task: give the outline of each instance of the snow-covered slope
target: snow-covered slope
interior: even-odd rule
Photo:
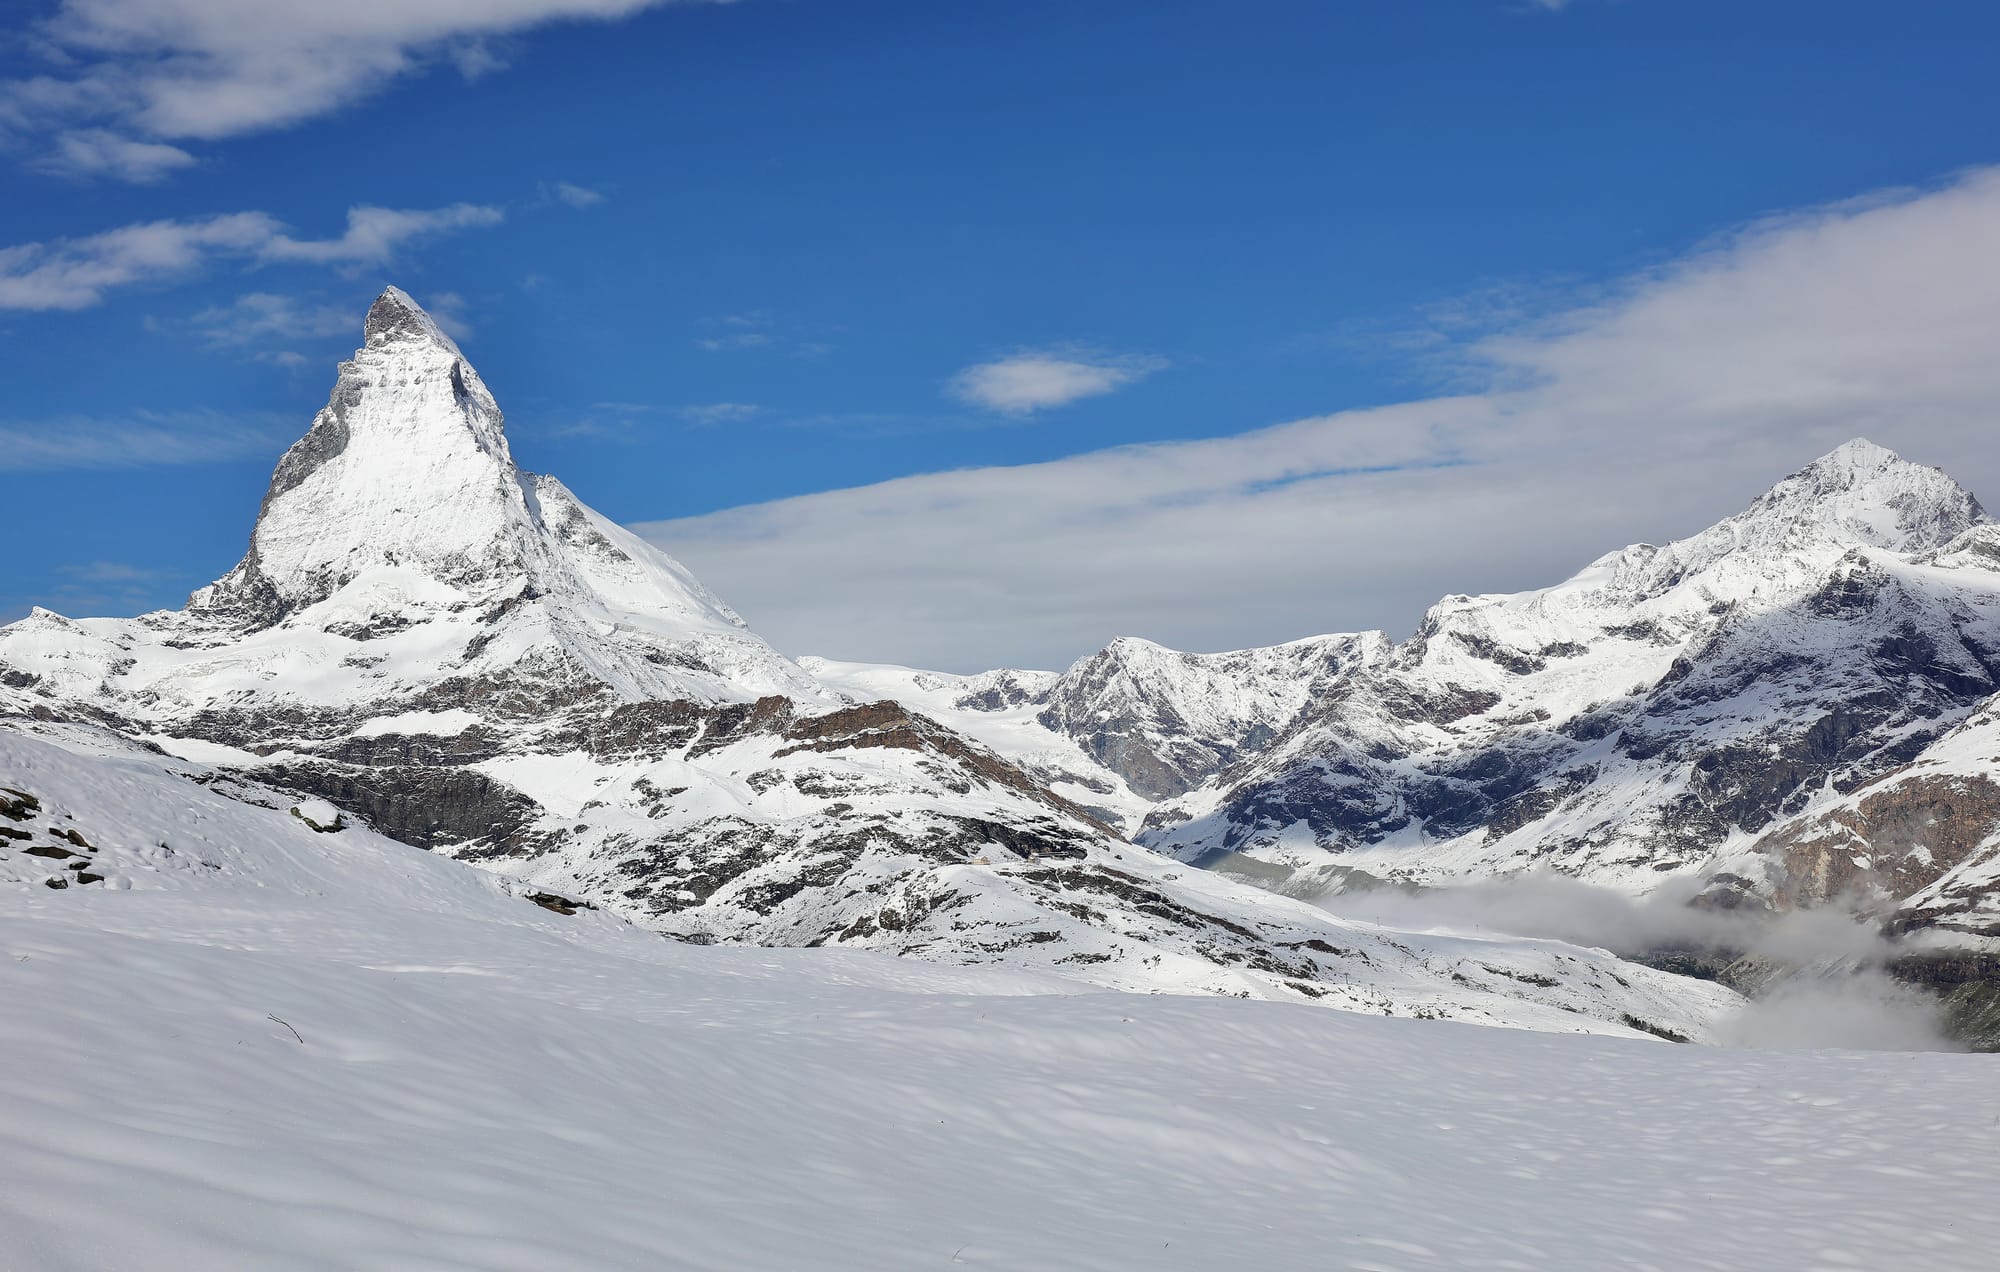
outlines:
[[[943,713],[980,726],[997,750],[874,692],[865,671],[818,665],[827,682],[777,654],[676,565],[511,461],[498,408],[456,346],[402,292],[388,291],[369,312],[366,345],[343,367],[328,406],[278,466],[243,564],[180,611],[79,623],[44,612],[0,632],[0,712],[20,719],[94,724],[240,783],[293,793],[403,842],[477,862],[524,887],[564,892],[682,937],[779,945],[848,945],[948,961],[1033,967],[1116,988],[1306,999],[1335,1006],[1553,1028],[1629,1029],[1627,1016],[1701,1037],[1719,992],[1563,946],[1408,938],[1356,925],[1132,848],[1082,796],[1110,795],[1110,816],[1132,812],[1132,795],[1082,750],[1043,731],[1048,754],[1026,752],[974,704]],[[997,680],[943,691],[1008,698],[1027,686]],[[1255,710],[1205,716],[1239,729]]]
[[[104,881],[53,890],[24,877],[0,887],[0,1262],[12,1272],[142,1268],[300,1272],[360,1268],[843,1270],[1395,1267],[1400,1272],[1473,1269],[1989,1267],[2000,1227],[1988,1198],[2000,1161],[1990,1057],[1940,1054],[1780,1053],[1669,1046],[1650,1039],[1552,1037],[1227,999],[1092,993],[1073,979],[1018,970],[948,967],[842,951],[690,946],[548,896],[543,909],[505,879],[386,840],[360,825],[319,832],[264,788],[85,729],[43,723],[0,729],[0,779],[35,840],[83,852]],[[61,871],[59,859],[19,856],[9,842],[6,866]]]
[[[836,944],[964,964],[998,963],[1121,990],[1285,999],[1359,1010],[1570,1032],[1663,1031],[1701,1040],[1739,1000],[1725,989],[1623,963],[1607,954],[1553,942],[1390,930],[1350,921],[1128,848],[1079,845],[1071,855],[1036,857],[995,844],[978,859],[953,847],[947,835],[978,799],[908,811],[892,829],[821,812],[777,827],[739,813],[728,848],[740,854],[701,905],[652,904],[656,858],[619,850],[629,822],[645,818],[666,761],[627,767],[626,780],[648,792],[636,808],[608,798],[573,836],[534,860],[496,859],[483,863],[518,896],[550,893],[619,911],[698,944],[723,936],[781,946]],[[28,892],[206,887],[215,871],[253,888],[327,885],[328,870],[378,871],[398,851],[339,806],[272,787],[284,768],[219,767],[160,754],[93,726],[18,720],[0,722],[0,885]],[[681,851],[709,866],[712,829],[695,822]],[[769,764],[783,737],[761,737],[748,744]],[[986,822],[989,834],[1027,837],[1033,829]],[[676,843],[673,826],[639,832]],[[938,842],[914,841],[920,827]]]
[[[806,657],[799,664],[822,683],[860,701],[892,700],[992,749],[1048,789],[1088,809],[1108,826],[1126,833],[1134,832],[1154,801],[1133,790],[1125,777],[1108,767],[1070,735],[1051,729],[1041,718],[1053,689],[1063,678],[1051,672],[1008,670],[967,676],[938,673],[885,664],[867,664]]]

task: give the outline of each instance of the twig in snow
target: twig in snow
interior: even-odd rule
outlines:
[[[266,1018],[282,1025],[290,1031],[301,1045],[303,1045],[303,1039],[296,1029],[287,1022],[275,1016],[275,1014],[270,1014]]]

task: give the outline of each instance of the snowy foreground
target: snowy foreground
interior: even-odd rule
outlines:
[[[97,807],[158,829],[157,860],[87,887],[0,887],[0,1268],[47,1269],[587,1269],[1844,1268],[1990,1269],[2000,1255],[2000,1082],[1987,1055],[1740,1051],[1381,1018],[1284,1003],[1106,993],[1041,974],[942,967],[861,952],[683,946],[596,911],[562,916],[512,893],[519,885],[355,830],[315,835],[294,817],[215,798],[146,808],[156,788],[103,767]],[[60,784],[48,760],[29,777]]]

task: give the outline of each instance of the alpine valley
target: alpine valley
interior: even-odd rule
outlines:
[[[378,299],[325,407],[277,466],[242,563],[175,612],[79,621],[42,610],[0,631],[0,881],[37,894],[164,887],[249,867],[196,855],[154,826],[96,812],[78,767],[104,766],[155,795],[279,810],[302,835],[378,836],[490,871],[510,894],[566,916],[593,908],[683,942],[870,949],[956,965],[993,964],[1117,990],[1231,995],[1549,1030],[1707,1040],[1743,1000],[1725,986],[1555,940],[1390,928],[1337,916],[1314,899],[1357,886],[1415,888],[1547,871],[1640,897],[1674,887],[1712,911],[1840,907],[1978,972],[2000,931],[2000,530],[1949,477],[1857,440],[1785,479],[1743,513],[1682,542],[1622,548],[1543,592],[1444,599],[1402,643],[1376,631],[1208,656],[1122,639],[1060,674],[1011,670],[964,676],[780,655],[674,560],[512,461],[498,405],[456,345],[408,296],[392,287]]]

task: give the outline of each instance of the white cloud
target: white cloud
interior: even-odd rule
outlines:
[[[558,182],[543,185],[544,198],[559,201],[577,209],[585,209],[603,203],[608,197],[601,191],[567,182]]]
[[[425,310],[447,335],[461,343],[469,343],[474,333],[473,327],[466,313],[470,306],[465,297],[455,291],[443,291],[429,294],[423,301]]]
[[[753,331],[730,332],[716,337],[700,338],[695,341],[696,347],[706,352],[731,352],[764,347],[773,343],[773,337],[767,333]]]
[[[697,0],[343,0],[338,4],[271,0],[60,0],[53,15],[34,26],[30,46],[45,54],[47,72],[0,85],[0,125],[19,135],[50,139],[65,152],[74,137],[108,131],[132,144],[220,138],[290,125],[342,108],[399,78],[448,59],[469,80],[505,67],[492,41],[561,20],[615,20],[661,5]],[[95,170],[117,177],[151,179],[168,160],[157,154],[152,163],[107,164]]]
[[[548,432],[557,437],[585,437],[620,442],[634,442],[657,433],[657,427],[647,427],[649,423],[665,419],[677,421],[687,428],[704,429],[745,422],[761,417],[767,411],[759,404],[733,402],[663,406],[646,403],[607,401],[591,404],[581,418],[555,426]]]
[[[57,571],[62,578],[32,597],[39,605],[67,614],[112,614],[141,612],[172,598],[183,577],[175,572],[116,562],[100,561],[60,566]]]
[[[302,240],[292,237],[280,222],[263,212],[244,212],[191,220],[165,220],[132,225],[84,237],[0,248],[0,309],[49,310],[78,309],[97,304],[109,291],[125,286],[166,281],[195,272],[215,258],[359,266],[384,264],[404,245],[415,239],[454,229],[498,223],[503,213],[497,208],[461,204],[441,209],[410,211],[361,206],[349,210],[346,233],[332,240]]]
[[[260,292],[240,295],[231,304],[203,310],[194,316],[193,322],[211,342],[220,345],[244,345],[272,339],[317,339],[352,333],[358,328],[353,310],[336,305],[305,303],[292,296]],[[273,355],[273,359],[290,363],[283,355]]]
[[[2000,453],[1991,444],[2000,365],[2000,170],[1983,170],[1934,191],[1899,192],[1759,224],[1623,285],[1559,319],[1475,340],[1467,352],[1486,372],[1480,392],[1318,417],[1216,439],[1127,447],[1048,463],[923,475],[643,527],[788,651],[969,669],[1000,664],[1061,665],[1119,634],[1139,634],[1187,648],[1220,649],[1377,625],[1405,633],[1438,595],[1551,584],[1611,547],[1684,535],[1739,509],[1772,481],[1857,434],[1946,468],[1976,491],[2000,494]]]
[[[675,408],[674,414],[689,426],[699,428],[711,428],[726,424],[746,422],[763,414],[763,408],[756,404],[733,402],[720,402],[708,404],[689,405]]]
[[[196,164],[195,157],[179,147],[159,142],[139,141],[102,128],[70,130],[56,139],[56,149],[43,160],[42,166],[53,171],[76,176],[109,176],[137,184],[155,182],[174,172]]]
[[[360,205],[348,211],[346,232],[337,239],[300,241],[281,234],[262,246],[259,255],[268,260],[336,264],[371,265],[385,263],[400,246],[414,239],[463,228],[492,226],[502,221],[504,213],[497,207],[460,203],[436,210],[402,210]]]
[[[275,459],[297,430],[296,422],[266,416],[238,417],[203,411],[141,412],[124,419],[70,417],[14,423],[0,422],[0,472],[14,472],[206,464],[256,458]]]
[[[1011,414],[1027,414],[1114,392],[1167,367],[1167,360],[1148,356],[1104,356],[1072,351],[1025,352],[964,369],[949,380],[946,391],[967,404]]]
[[[706,352],[733,352],[768,347],[777,342],[772,330],[776,324],[775,318],[766,310],[755,310],[721,317],[704,319],[702,325],[719,333],[694,340],[695,347]]]
[[[172,278],[194,271],[216,254],[251,255],[281,232],[277,221],[262,212],[246,212],[189,221],[166,220],[132,225],[86,237],[0,248],[0,308],[38,310],[83,308],[98,303],[109,289]]]

